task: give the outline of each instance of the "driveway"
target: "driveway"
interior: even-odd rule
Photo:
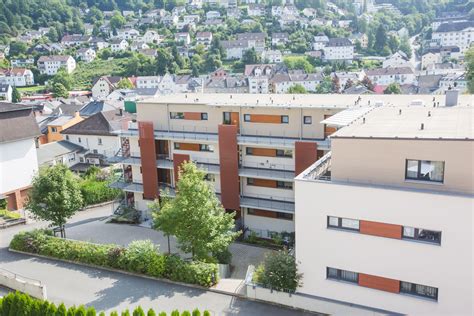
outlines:
[[[39,280],[46,285],[49,299],[56,303],[63,302],[67,305],[75,305],[84,304],[90,306],[95,306],[99,310],[109,311],[135,307],[139,304],[146,309],[151,307],[160,311],[170,312],[175,309],[207,309],[214,315],[311,315],[306,313],[257,302],[240,299],[227,295],[152,280],[65,263],[18,254],[9,252],[7,248],[12,236],[22,230],[46,226],[46,223],[33,223],[26,226],[19,226],[0,231],[0,267],[26,277]],[[82,239],[95,241],[103,236],[105,242],[113,242],[125,244],[137,237],[141,239],[145,237],[151,239],[158,238],[152,230],[140,227],[105,224],[100,219],[109,214],[110,210],[105,207],[79,213],[71,221],[67,232],[69,237],[86,236]],[[234,245],[238,251],[246,251],[241,245]],[[256,247],[247,247],[251,249]]]

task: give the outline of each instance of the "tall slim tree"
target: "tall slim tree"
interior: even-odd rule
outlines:
[[[197,168],[195,164],[191,162],[182,163],[179,174],[179,179],[176,189],[177,189],[176,198],[164,204],[154,217],[158,229],[164,229],[165,234],[173,234],[176,238],[180,249],[187,253],[191,253],[194,259],[205,260],[213,260],[210,255],[214,256],[227,250],[229,245],[240,233],[233,231],[234,227],[234,213],[228,213],[224,210],[213,189],[209,183],[204,180],[205,173]]]
[[[470,48],[466,53],[465,57],[465,61],[467,66],[467,74],[466,74],[468,89],[469,93],[474,94],[474,48]]]
[[[53,225],[60,227],[61,233],[61,237],[65,237],[65,225],[68,219],[72,216],[82,207],[83,201],[77,177],[63,164],[54,165],[56,166],[40,169],[39,173],[34,177],[26,209],[39,219],[52,222]]]
[[[21,95],[17,88],[15,87],[14,86],[12,93],[12,102],[15,103],[21,102]]]

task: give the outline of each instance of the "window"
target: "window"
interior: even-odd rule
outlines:
[[[281,118],[281,123],[286,124],[290,123],[289,122],[289,118],[288,115],[282,115]]]
[[[66,140],[69,140],[69,135],[66,135]]]
[[[276,151],[276,156],[279,157],[292,158],[292,150],[284,149],[286,150],[278,149]]]
[[[440,231],[436,231],[405,226],[403,228],[403,233],[402,237],[405,239],[409,239],[414,240],[426,242],[440,244],[441,242],[441,233]]]
[[[201,113],[201,120],[208,120],[208,113]]]
[[[102,139],[100,138],[98,138],[98,145],[102,145]]]
[[[204,144],[200,144],[199,146],[199,150],[202,151],[210,152],[214,152],[214,147],[212,145]]]
[[[247,185],[254,185],[255,181],[254,183],[254,178],[247,178]]]
[[[250,122],[251,120],[251,115],[249,114],[244,114],[244,121],[246,122]]]
[[[312,124],[312,117],[310,116],[304,116],[304,124]]]
[[[332,279],[344,281],[354,283],[358,283],[358,273],[334,268],[327,267],[327,277],[328,279]]]
[[[400,284],[400,292],[403,293],[420,296],[436,300],[438,299],[438,289],[434,287],[416,284],[408,282],[401,281]]]
[[[215,182],[216,179],[214,174],[207,174],[204,176],[204,180],[211,182]]]
[[[51,130],[52,133],[57,133],[57,128],[56,127],[52,127]]]
[[[78,137],[78,142],[81,143],[81,137]]]
[[[224,112],[223,115],[223,123],[227,125],[231,124],[231,113],[229,112]]]
[[[180,149],[180,143],[174,143],[174,149]]]
[[[79,160],[82,164],[84,162],[84,158],[82,157],[80,157]]]
[[[332,228],[337,228],[341,229],[359,231],[359,220],[329,216],[327,218],[327,227]]]
[[[277,218],[282,219],[289,220],[293,220],[293,214],[288,213],[276,212]]]
[[[292,182],[278,181],[277,182],[277,188],[288,189],[293,189],[293,184]]]
[[[249,147],[246,147],[246,154],[249,155],[253,155],[253,148]]]
[[[408,159],[406,161],[406,166],[405,179],[426,181],[433,182],[438,182],[442,183],[444,180],[444,162],[440,161],[413,160]]]
[[[184,113],[182,112],[170,112],[170,118],[173,119],[184,119]]]

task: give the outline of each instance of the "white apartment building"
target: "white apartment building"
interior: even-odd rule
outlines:
[[[12,95],[13,91],[12,86],[8,84],[4,84],[0,83],[0,102],[3,101],[12,102]]]
[[[41,135],[38,125],[36,122],[32,108],[21,105],[4,102],[0,102],[0,189],[0,197],[6,199],[8,209],[13,210],[22,209],[27,197],[28,191],[31,186],[31,182],[34,175],[38,170],[38,163],[36,155],[36,151],[35,138]]]
[[[140,34],[138,30],[129,28],[125,28],[127,29],[121,29],[117,30],[117,38],[125,40],[132,40],[139,36]]]
[[[351,62],[354,57],[354,46],[350,40],[346,38],[330,38],[326,44],[323,49],[324,55],[324,59],[328,61],[346,61]]]
[[[31,70],[24,68],[12,68],[8,69],[0,69],[0,84],[8,84],[14,87],[21,87],[25,86],[34,85],[34,76]]]
[[[115,38],[117,39],[113,39],[110,41],[110,45],[112,52],[117,53],[115,52],[120,52],[128,49],[129,48],[129,44],[126,39]]]
[[[77,58],[87,63],[92,62],[96,57],[96,53],[94,49],[90,48],[82,48],[78,50],[77,51]]]
[[[37,64],[38,68],[42,74],[54,75],[58,72],[60,68],[64,68],[67,73],[72,73],[76,67],[76,63],[75,59],[71,56],[67,55],[53,55],[51,56],[42,56],[38,59]]]
[[[320,123],[323,119],[354,105],[355,96],[328,95],[315,98],[309,95],[235,94],[171,94],[137,103],[137,124],[133,123],[120,134],[122,147],[121,154],[110,160],[123,163],[124,177],[113,186],[124,189],[128,204],[142,211],[147,219],[147,204],[159,194],[159,189],[168,188],[173,196],[177,169],[183,160],[192,160],[206,172],[225,208],[236,211],[238,221],[246,231],[254,231],[263,238],[269,238],[276,232],[294,232],[294,203],[293,178],[329,150],[327,138],[335,129]]]
[[[398,51],[393,54],[385,59],[382,64],[382,68],[394,68],[405,67],[409,67],[413,68],[413,64],[410,61],[410,60],[405,53],[401,51]]]
[[[460,48],[461,52],[465,52],[471,45],[474,41],[474,21],[465,21],[461,22],[444,23],[442,24],[432,33],[432,39],[438,41],[441,46],[456,46]]]
[[[121,77],[117,76],[103,76],[98,78],[97,78],[92,82],[92,86],[91,90],[92,94],[92,97],[97,100],[103,100],[113,92],[117,87],[117,85],[121,79]]]
[[[139,89],[143,89],[158,88],[161,81],[161,77],[159,76],[139,76],[137,77],[136,78],[136,88]]]
[[[213,37],[213,36],[212,32],[197,32],[196,35],[196,44],[201,44],[207,47],[208,46],[211,44]]]
[[[404,84],[414,84],[416,81],[416,76],[412,68],[406,67],[399,68],[380,68],[369,70],[365,70],[368,77],[374,84],[379,85],[388,85],[392,83],[397,83],[401,85]]]
[[[350,114],[343,112],[323,122],[342,128],[331,136],[331,151],[296,178],[296,244],[295,253],[304,282],[298,291],[311,296],[383,310],[387,314],[420,315],[473,315],[473,233],[474,177],[473,160],[474,146],[472,97],[466,96],[457,97],[457,92],[452,91],[448,99],[438,95],[433,102],[431,96],[392,96],[390,104],[371,108],[364,96],[360,102],[366,106],[367,112],[351,123]]]
[[[264,76],[260,76],[256,77],[252,76],[247,78],[248,80],[248,85],[249,93],[252,94],[267,94],[270,92],[269,89],[269,81],[268,77]]]
[[[268,61],[270,63],[279,63],[283,62],[283,55],[280,50],[267,50],[262,53],[262,58],[264,61]]]

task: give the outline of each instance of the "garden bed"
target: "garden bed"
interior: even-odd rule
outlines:
[[[134,241],[127,247],[111,244],[105,245],[52,237],[50,231],[40,230],[28,232],[22,232],[14,236],[10,244],[10,249],[57,259],[134,273],[150,277],[166,279],[173,281],[197,285],[209,288],[218,282],[218,268],[217,264],[194,261],[186,261],[175,255],[166,255],[159,253],[157,247],[149,241]]]

